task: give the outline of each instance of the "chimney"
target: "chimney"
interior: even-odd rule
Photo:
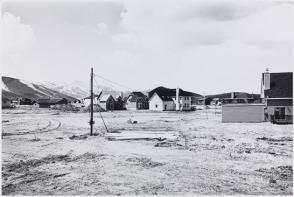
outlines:
[[[263,82],[264,90],[266,90],[270,89],[270,76],[269,69],[267,68],[265,73],[263,75]]]
[[[176,90],[176,110],[180,110],[180,102],[179,91],[179,87],[177,87]]]

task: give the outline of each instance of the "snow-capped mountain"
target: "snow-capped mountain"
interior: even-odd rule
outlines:
[[[28,98],[32,99],[47,98],[65,98],[70,100],[74,100],[76,98],[69,95],[60,92],[39,84],[34,83],[24,80],[8,77],[2,76],[1,84],[2,92],[2,97],[11,99],[14,98],[14,99],[19,98]]]
[[[90,84],[81,81],[75,80],[76,81],[59,84],[58,84],[50,82],[44,81],[46,82],[39,82],[39,84],[41,84],[46,87],[71,96],[77,98],[84,98],[90,95]],[[108,84],[104,82],[103,83],[99,81],[100,84],[96,84],[96,80],[93,85],[93,91],[96,95],[97,94],[102,91],[104,95],[105,94],[110,94],[114,96],[116,96],[121,95],[122,91],[125,96],[129,92],[124,89],[111,84]]]

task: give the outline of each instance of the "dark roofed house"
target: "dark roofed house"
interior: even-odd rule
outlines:
[[[126,109],[131,110],[137,110],[148,109],[149,107],[148,103],[148,99],[146,95],[145,95],[141,92],[132,92],[128,97],[126,103]]]
[[[266,119],[272,122],[283,123],[293,123],[293,72],[273,73],[269,73],[268,71],[262,74],[261,97],[266,105]]]
[[[185,91],[179,88],[175,89],[171,89],[160,86],[156,88],[149,92],[149,106],[150,110],[165,111],[170,111],[177,110],[184,111],[191,110],[192,101],[192,97],[199,97],[200,95],[191,92]]]

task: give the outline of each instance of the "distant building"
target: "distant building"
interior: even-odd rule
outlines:
[[[293,72],[273,73],[269,73],[268,70],[262,74],[261,93],[261,97],[266,106],[265,114],[266,120],[273,122],[284,123],[293,123]]]
[[[91,103],[91,96],[87,96],[89,97],[86,97],[82,99],[81,100],[81,101],[85,107],[88,107]],[[93,96],[93,104],[98,104],[99,100],[98,102],[99,98],[99,95],[95,94]]]
[[[173,110],[182,111],[186,111],[191,110],[191,104],[193,93],[185,91],[179,88],[175,89],[171,89],[167,88],[161,86],[150,91],[149,96],[150,97],[149,102],[149,108],[150,110],[163,111],[175,111]]]
[[[72,101],[71,104],[76,107],[80,108],[81,107],[85,107],[84,102],[83,104],[83,99],[76,99]]]
[[[149,108],[148,99],[146,95],[145,95],[141,92],[131,92],[131,93],[126,100],[126,109],[129,110],[140,110],[147,109]]]
[[[21,106],[22,105],[32,105],[37,102],[33,100],[28,98],[22,98],[19,100]]]
[[[108,94],[104,95],[101,95],[99,99],[98,98],[98,103],[103,110],[107,111],[111,110],[109,111],[115,110],[115,100],[112,95]]]
[[[117,96],[115,99],[115,109],[118,110],[125,110],[126,108],[125,103],[122,96]]]
[[[60,104],[58,105],[68,104],[68,100],[64,98],[57,98],[59,99],[54,98],[50,99],[52,98],[48,98],[44,99],[38,99],[37,102],[40,108],[51,108],[49,107],[53,105],[57,105]]]

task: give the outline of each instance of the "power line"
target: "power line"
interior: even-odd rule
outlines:
[[[102,79],[104,79],[104,80],[116,85],[120,86],[121,87],[127,88],[128,90],[135,91],[133,89],[127,86],[121,84],[113,81],[101,76],[94,73],[94,75]]]
[[[103,117],[102,116],[100,109],[100,105],[99,105],[98,101],[95,100],[95,104],[97,105],[98,111],[99,113],[105,128],[107,133],[109,132],[108,128],[107,127]]]

